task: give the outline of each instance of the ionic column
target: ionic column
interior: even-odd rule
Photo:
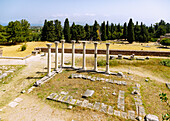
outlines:
[[[72,42],[72,68],[75,68],[75,40],[70,41]]]
[[[83,43],[83,65],[82,69],[85,70],[86,70],[86,54],[85,56],[86,52],[86,45],[85,47],[86,42],[85,41],[81,42]]]
[[[57,41],[53,42],[55,43],[55,71],[59,70],[58,69],[58,46],[59,42]]]
[[[61,40],[62,46],[61,61],[61,69],[64,65],[64,44],[65,40]]]
[[[48,52],[47,65],[47,76],[51,76],[51,45],[53,44],[49,43],[45,45],[49,46],[48,47]]]
[[[109,70],[109,47],[110,43],[106,43],[106,73],[107,73],[111,72]]]
[[[94,42],[94,48],[95,46],[94,53],[94,71],[97,71],[97,46],[98,42]]]

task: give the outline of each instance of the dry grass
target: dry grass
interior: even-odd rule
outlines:
[[[46,43],[50,43],[48,42],[27,42],[27,49],[25,51],[21,51],[21,49],[20,49],[22,44],[18,45],[8,46],[0,46],[3,50],[3,56],[14,57],[24,57],[28,55],[33,51],[35,47],[46,47]],[[170,51],[170,49],[163,49],[157,48],[158,46],[153,43],[141,43],[125,44],[116,44],[111,42],[110,49],[114,49],[127,50],[142,50],[159,51]],[[108,41],[104,42],[99,42],[102,44],[98,44],[98,49],[106,49],[106,45],[104,44]],[[87,49],[93,49],[94,47],[94,45],[90,42],[88,42],[86,46]],[[69,43],[65,43],[65,48],[70,48],[73,46]],[[82,44],[76,44],[76,48],[83,48]],[[61,48],[61,42],[59,45],[59,48]],[[52,48],[53,47],[55,46],[53,42]],[[144,47],[146,46],[151,46],[149,47]]]

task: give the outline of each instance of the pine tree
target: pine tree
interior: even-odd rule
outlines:
[[[134,39],[135,41],[134,32],[134,25],[132,19],[130,19],[128,25],[128,30],[127,28],[128,34],[127,39],[129,43],[133,43]]]
[[[61,22],[59,20],[55,20],[55,25],[54,23],[55,29],[55,41],[60,41],[62,38],[62,29]]]
[[[77,36],[77,32],[75,23],[73,21],[73,23],[70,29],[71,37],[72,40],[76,40]]]
[[[161,27],[160,25],[155,33],[155,37],[159,38],[161,35],[165,35],[166,31],[165,26],[161,25]]]
[[[42,29],[41,37],[41,41],[47,41],[47,20],[45,20],[44,25]]]
[[[90,40],[91,36],[90,38],[90,27],[87,23],[84,28],[86,33],[85,39],[88,40]]]
[[[127,26],[125,21],[123,31],[123,37],[126,41],[127,37]]]
[[[101,40],[104,41],[107,39],[106,28],[105,23],[104,21],[101,25]]]
[[[64,24],[64,37],[67,43],[68,41],[70,43],[71,42],[71,38],[70,29],[69,22],[68,18],[66,18]]]

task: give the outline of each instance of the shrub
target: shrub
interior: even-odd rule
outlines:
[[[170,59],[165,59],[167,60],[163,60],[160,62],[162,65],[170,67]]]
[[[26,50],[27,46],[28,45],[24,44],[21,46],[21,51],[22,51]]]
[[[151,37],[150,42],[156,42],[158,38],[152,38]]]
[[[170,38],[165,38],[163,39],[162,39],[160,43],[163,45],[168,46],[170,46]]]

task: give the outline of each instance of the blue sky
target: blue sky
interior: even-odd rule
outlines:
[[[73,20],[76,24],[86,24],[84,23],[93,24],[95,19],[96,20],[100,23],[103,21],[107,21],[115,23],[120,23],[122,24],[129,21],[129,18],[133,18],[134,23],[136,21],[142,22],[141,21],[148,25],[158,22],[162,19],[166,21],[166,22],[170,22],[170,0],[0,0],[0,24],[4,25],[11,21],[19,20],[24,19],[28,20],[32,25],[41,25],[43,24],[45,19],[49,20],[53,20],[58,19],[63,23],[66,17],[67,18],[68,17],[71,24],[72,24]]]

